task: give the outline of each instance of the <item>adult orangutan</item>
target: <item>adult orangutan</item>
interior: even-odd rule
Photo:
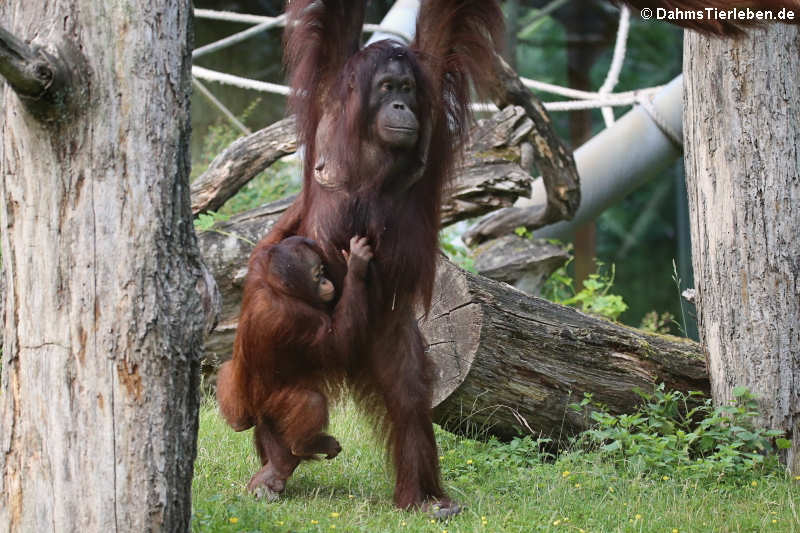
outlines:
[[[347,269],[341,253],[351,235],[367,235],[375,254],[369,269],[368,298],[369,326],[364,347],[349,359],[344,377],[361,403],[380,420],[396,470],[395,504],[402,508],[433,508],[439,517],[460,511],[442,490],[431,416],[432,370],[425,354],[425,342],[416,324],[415,309],[429,308],[435,273],[442,192],[467,133],[470,78],[480,91],[489,85],[496,46],[501,36],[502,14],[495,0],[443,0],[422,2],[416,39],[408,47],[386,40],[358,50],[365,3],[340,0],[292,0],[287,7],[286,57],[294,90],[289,102],[297,115],[300,141],[305,145],[305,171],[303,192],[254,252],[291,235],[307,236],[319,242],[334,284],[341,284]]]
[[[272,497],[284,490],[286,480],[301,461],[321,454],[331,459],[342,450],[337,440],[323,432],[328,422],[327,388],[333,377],[343,372],[349,358],[357,350],[367,326],[365,276],[372,252],[365,238],[352,237],[346,258],[347,271],[336,306],[332,309],[335,287],[326,276],[320,248],[310,239],[294,236],[275,244],[260,247],[251,256],[232,359],[221,366],[217,380],[217,396],[223,418],[238,432],[256,425],[253,439],[263,467],[252,478],[248,487],[255,492]]]

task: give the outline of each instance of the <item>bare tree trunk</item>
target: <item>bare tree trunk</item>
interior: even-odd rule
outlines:
[[[795,27],[771,25],[742,40],[715,40],[687,32],[684,50],[686,167],[691,222],[694,272],[698,293],[698,316],[701,339],[707,354],[714,398],[717,404],[731,400],[734,386],[746,386],[760,398],[765,425],[785,431],[793,443],[786,459],[793,473],[800,474],[800,89],[800,31]]]
[[[191,4],[187,1],[129,1],[28,0],[0,3],[0,21],[18,40],[0,32],[0,68],[8,83],[0,88],[0,149],[2,252],[7,293],[0,410],[0,531],[188,531],[190,520],[190,489],[196,446],[199,370],[203,315],[198,292],[201,268],[192,226],[188,190],[188,162]],[[35,95],[36,76],[55,66],[71,74],[52,103]],[[45,49],[13,52],[28,37]]]

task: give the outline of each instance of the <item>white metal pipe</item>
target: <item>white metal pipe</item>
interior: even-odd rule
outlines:
[[[416,27],[416,21],[420,6],[420,0],[397,0],[382,20],[380,26],[383,28],[392,30],[392,33],[388,33],[379,31],[373,34],[367,42],[367,45],[380,40],[389,39],[397,41],[404,45],[408,45],[415,35]],[[408,36],[408,40],[404,40],[399,38],[398,34]]]
[[[618,120],[614,125],[595,136],[575,151],[574,155],[581,182],[581,204],[573,220],[556,223],[533,232],[535,237],[569,239],[577,227],[595,218],[606,208],[619,202],[622,198],[648,181],[659,175],[683,153],[656,124],[647,111],[638,106]],[[653,106],[659,118],[678,135],[682,135],[682,76],[678,76],[669,83],[653,98]],[[519,199],[515,205],[522,206],[546,204],[546,195],[542,181],[538,179],[534,184],[531,199]]]

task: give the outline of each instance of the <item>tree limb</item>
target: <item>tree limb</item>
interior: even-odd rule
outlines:
[[[88,77],[88,66],[86,60],[77,48],[66,39],[50,51],[42,47],[29,45],[0,27],[0,72],[31,114],[45,122],[56,122],[64,120],[72,114],[86,98],[86,92],[83,88],[83,83]]]
[[[500,81],[495,103],[502,108],[508,105],[522,106],[532,123],[530,137],[534,160],[542,176],[547,196],[547,204],[523,208],[509,207],[487,217],[465,233],[462,238],[468,245],[473,246],[490,238],[504,235],[511,232],[517,227],[523,226],[531,230],[563,220],[570,220],[576,212],[580,202],[580,181],[572,154],[553,130],[551,121],[540,101],[525,87],[517,74],[501,57],[497,56],[496,72]]]
[[[214,159],[208,169],[191,184],[192,213],[196,215],[206,211],[216,211],[245,184],[280,158],[297,151],[295,117],[291,116],[251,134],[236,140]]]

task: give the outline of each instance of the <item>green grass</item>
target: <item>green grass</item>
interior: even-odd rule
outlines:
[[[251,432],[233,433],[218,416],[214,400],[206,400],[201,408],[198,450],[193,487],[193,532],[449,532],[529,532],[536,531],[581,532],[800,532],[800,480],[790,479],[778,470],[737,480],[721,481],[664,476],[638,476],[604,461],[598,453],[572,452],[548,462],[532,439],[516,440],[509,444],[474,441],[437,429],[444,483],[450,495],[467,507],[460,515],[447,522],[432,522],[425,513],[397,511],[391,504],[392,485],[383,450],[371,433],[372,426],[349,401],[334,409],[330,429],[344,448],[335,460],[301,463],[278,503],[257,501],[246,493],[245,485],[258,466],[251,442]]]

